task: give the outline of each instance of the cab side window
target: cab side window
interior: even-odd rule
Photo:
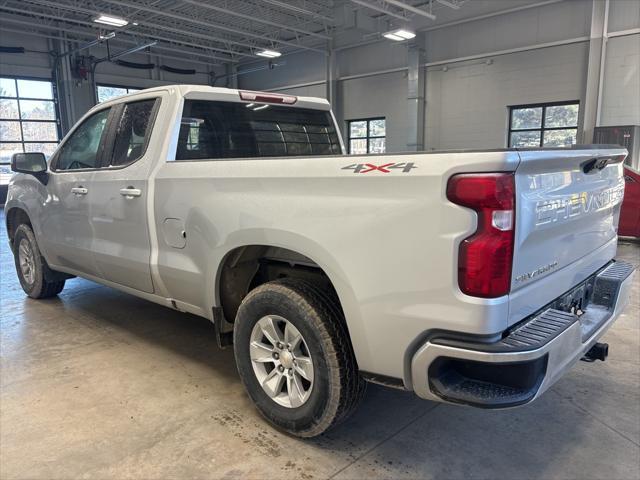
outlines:
[[[127,165],[136,161],[143,155],[152,129],[152,118],[153,110],[156,100],[151,99],[125,104],[117,126],[113,153],[110,165],[115,166],[120,166]]]
[[[56,162],[56,170],[69,170],[93,168],[99,168],[99,149],[109,114],[111,109],[107,108],[92,115],[81,124],[64,144]]]

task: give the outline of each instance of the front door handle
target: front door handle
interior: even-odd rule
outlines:
[[[128,198],[139,197],[141,196],[142,192],[140,189],[137,189],[132,187],[128,187],[126,188],[120,189],[120,194]]]
[[[88,189],[83,187],[73,187],[71,190],[71,192],[75,195],[85,195],[88,193]]]

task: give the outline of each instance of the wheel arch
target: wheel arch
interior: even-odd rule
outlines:
[[[356,358],[367,357],[366,334],[355,294],[346,274],[335,257],[314,240],[288,231],[259,229],[259,231],[247,231],[237,232],[235,238],[229,239],[228,247],[217,266],[213,276],[214,304],[214,322],[222,334],[232,331],[236,308],[247,293],[238,294],[232,307],[224,313],[225,298],[228,302],[229,297],[224,291],[230,265],[240,265],[244,259],[257,260],[266,256],[271,259],[274,252],[284,256],[277,259],[303,267],[299,272],[305,268],[314,269],[328,281],[337,298],[339,308],[341,309]],[[255,263],[251,267],[243,265],[252,274],[251,279],[247,278],[249,273],[243,272],[236,281],[249,291],[256,283],[251,283],[256,273],[250,270],[256,268]]]
[[[19,206],[15,206],[7,209],[5,217],[7,232],[10,244],[13,248],[13,242],[16,230],[19,225],[25,223],[31,227],[33,227],[30,216],[25,209]]]

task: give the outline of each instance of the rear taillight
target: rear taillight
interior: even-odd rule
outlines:
[[[458,174],[450,178],[447,187],[447,197],[453,203],[476,210],[478,219],[476,232],[462,242],[459,249],[458,268],[458,284],[463,293],[473,296],[487,298],[499,297],[508,293],[510,289],[514,239],[514,222],[515,194],[514,175],[505,173],[493,173],[489,174]]]

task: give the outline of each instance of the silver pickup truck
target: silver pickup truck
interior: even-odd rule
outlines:
[[[94,106],[69,133],[47,163],[42,154],[15,154],[5,211],[8,231],[21,285],[32,299],[57,295],[71,276],[80,276],[178,310],[211,319],[219,345],[233,345],[238,371],[248,393],[260,412],[275,426],[304,438],[318,435],[347,417],[362,397],[367,380],[412,391],[424,399],[490,408],[505,408],[529,403],[551,386],[577,359],[605,359],[607,346],[597,342],[627,304],[633,269],[630,265],[615,261],[618,219],[623,191],[624,149],[597,145],[564,149],[519,149],[347,156],[328,103],[321,99],[197,86],[167,86],[143,91]]]

